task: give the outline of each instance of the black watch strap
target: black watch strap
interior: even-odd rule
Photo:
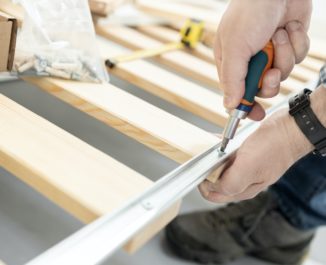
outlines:
[[[315,149],[315,153],[326,157],[326,129],[320,122],[313,111],[310,106],[310,95],[312,91],[308,89],[304,89],[303,91],[289,100],[289,105],[290,109],[289,112],[294,118],[298,126],[310,142],[314,145]]]

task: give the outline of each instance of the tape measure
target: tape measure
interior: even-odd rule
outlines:
[[[180,41],[178,42],[169,43],[157,48],[140,50],[130,53],[130,54],[118,56],[114,58],[108,59],[105,62],[106,66],[110,68],[114,68],[117,64],[125,62],[133,61],[135,60],[148,58],[160,55],[170,51],[178,50],[188,48],[194,49],[200,41],[203,34],[204,28],[204,22],[192,19],[188,19],[185,24],[180,31]]]

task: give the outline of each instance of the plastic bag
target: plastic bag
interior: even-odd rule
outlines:
[[[14,70],[18,75],[47,76],[52,76],[67,79],[77,80],[85,82],[108,82],[108,75],[101,59],[97,48],[94,28],[88,4],[88,0],[15,0],[25,8],[25,16],[23,26],[21,31],[18,35],[14,65]]]

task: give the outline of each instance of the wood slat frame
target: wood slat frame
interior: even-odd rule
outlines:
[[[168,43],[171,42],[175,42],[180,41],[180,33],[170,28],[157,25],[147,25],[145,26],[140,26],[136,28],[138,31],[142,33],[159,41]],[[198,43],[197,47],[193,49],[186,49],[185,51],[197,57],[210,63],[216,64],[215,63],[214,55],[212,49],[208,47],[201,43]]]
[[[171,67],[180,73],[186,75],[191,79],[193,76],[193,71],[201,71],[201,77],[196,76],[197,81],[200,81],[203,77],[206,81],[202,83],[206,84],[210,83],[212,85],[215,78],[215,88],[218,89],[217,74],[216,66],[210,63],[202,61],[201,59],[197,58],[196,59],[198,68],[186,60],[190,58],[193,60],[194,56],[189,55],[184,51],[174,51],[152,58],[158,62]],[[126,47],[127,48],[136,49],[142,48],[157,47],[163,44],[152,39],[130,28],[124,27],[114,27],[114,28],[98,24],[100,25],[96,25],[96,30],[101,36]],[[135,79],[135,78],[121,73],[122,68],[127,69],[126,65],[130,65],[133,63],[123,63],[112,73],[121,74],[134,84],[136,79],[139,82],[144,81],[144,75],[152,74],[152,71],[148,71],[149,73],[142,72],[141,68],[137,70],[137,75],[142,75],[142,77]],[[284,96],[280,95],[278,97],[267,99],[257,98],[257,101],[262,104],[266,108],[268,108],[284,99]],[[223,100],[219,97],[215,104],[219,104]],[[206,88],[202,87],[203,93],[203,98],[205,93]],[[147,81],[141,84],[148,86]],[[180,60],[179,54],[184,60]],[[146,76],[146,80],[151,77]],[[198,66],[198,62],[202,63]],[[132,69],[136,67],[128,67]],[[222,106],[216,107],[220,109]],[[164,69],[160,72],[163,73]]]
[[[0,94],[0,165],[10,172],[85,223],[89,223],[123,205],[133,197],[139,195],[152,185],[152,181],[91,146],[74,136],[73,136],[4,96]],[[180,204],[178,202],[160,216],[162,220],[153,223],[130,241],[126,246],[127,250],[133,252],[138,248],[174,217],[178,212]]]
[[[155,60],[182,74],[198,81],[213,88],[217,88],[219,83],[215,66],[183,51],[172,51],[153,58]],[[133,50],[153,48],[162,46],[164,44],[130,28],[124,27],[111,27],[98,23],[96,26],[96,30],[98,34],[128,48]]]
[[[50,78],[26,78],[27,81],[33,83],[57,97],[83,111],[125,134],[176,161],[181,163],[202,152],[218,142],[216,137],[137,98],[111,85],[84,84],[68,81],[58,80]],[[213,122],[220,124],[225,121],[225,115],[220,104],[221,96],[215,94],[207,108],[204,103],[211,95],[204,87],[192,83],[165,70],[144,61],[136,61],[119,66],[112,72],[122,78],[181,107]],[[184,75],[193,76],[200,82],[213,87],[218,87],[217,75],[214,66],[214,78],[212,65],[213,61],[204,45],[190,54],[185,51],[172,52],[159,57],[158,61]],[[283,83],[283,93],[289,93],[305,82],[316,76],[316,69],[322,57],[316,51],[313,55],[314,59],[307,60],[303,66],[295,67],[294,76],[298,79],[290,79]],[[170,211],[161,217],[152,226],[148,227],[141,234],[128,244],[129,249],[135,250],[177,214],[179,206],[177,203]],[[153,46],[138,46],[134,38],[131,43],[121,37],[126,31],[130,33],[131,29],[115,28],[112,33],[110,28],[111,39],[132,49],[148,48]],[[198,98],[188,97],[186,93],[171,86],[172,81],[181,86],[186,86],[198,94]],[[151,33],[140,29],[144,33],[160,40],[156,41],[150,38],[146,45],[162,45],[163,37],[155,36]],[[163,84],[153,77],[149,77],[148,73],[160,74],[163,79],[173,79],[170,83]],[[137,109],[137,116],[121,104],[114,104],[119,100],[128,103],[128,108]],[[261,101],[268,106],[275,104],[284,99],[283,95],[269,102]],[[101,35],[108,37],[107,31],[99,24]],[[188,67],[177,62],[185,60],[189,63]],[[214,104],[215,98],[218,102],[216,111],[214,111]],[[85,199],[81,197],[76,203],[83,203]],[[22,169],[17,174],[29,174],[28,170],[24,173]],[[133,36],[139,36],[139,32],[134,31]],[[148,185],[152,185],[148,179],[143,181],[148,181]],[[22,162],[19,166],[26,166]],[[0,3],[8,0],[0,0]],[[45,184],[51,186],[50,182]],[[172,127],[167,129],[167,125]],[[92,218],[96,218],[95,214]]]
[[[50,78],[25,78],[25,80],[35,85],[97,119],[158,152],[176,161],[181,163],[202,152],[217,143],[218,138],[209,133],[146,102],[124,91],[109,84],[97,84],[81,83]]]
[[[189,81],[177,75],[157,66],[143,60],[138,60],[136,61],[119,64],[113,69],[108,69],[109,73],[110,73],[137,86],[142,89],[172,103],[209,121],[220,126],[224,125],[227,119],[227,114],[223,106],[223,101],[222,96],[214,92],[199,85]],[[100,39],[99,41],[99,45],[101,52],[103,58],[110,58],[128,52],[123,49],[110,45],[106,40]]]

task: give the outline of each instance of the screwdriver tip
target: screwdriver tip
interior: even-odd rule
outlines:
[[[224,153],[226,148],[229,141],[229,139],[225,138],[223,138],[220,148],[220,152]]]

